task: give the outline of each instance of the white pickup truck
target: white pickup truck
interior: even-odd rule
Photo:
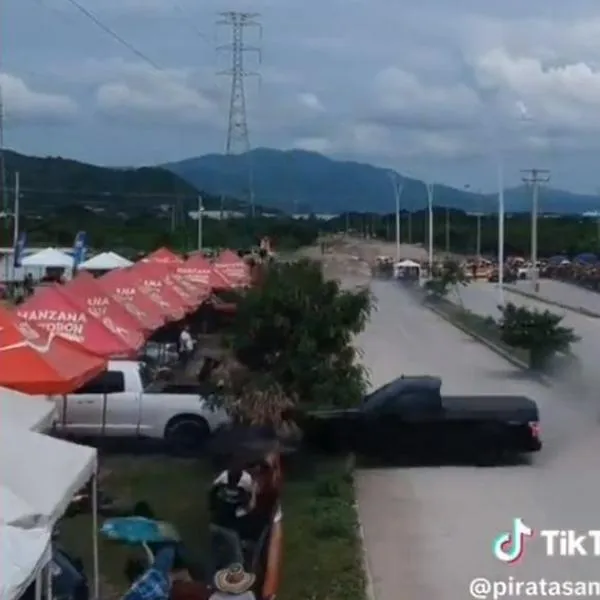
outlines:
[[[225,411],[211,407],[193,386],[178,386],[187,392],[177,393],[177,386],[149,380],[147,368],[143,363],[132,361],[110,361],[107,370],[72,394],[54,397],[58,413],[55,426],[57,432],[75,438],[106,436],[128,438],[147,438],[166,441],[177,452],[198,450],[211,432],[229,420]]]

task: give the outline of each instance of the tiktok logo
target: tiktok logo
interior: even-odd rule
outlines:
[[[533,529],[529,527],[519,518],[515,518],[513,521],[512,531],[506,532],[499,535],[493,542],[492,550],[495,557],[499,560],[508,564],[515,564],[523,557],[525,549],[525,539],[533,537],[534,533]]]

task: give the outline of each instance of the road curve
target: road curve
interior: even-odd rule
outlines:
[[[539,403],[546,447],[529,466],[493,468],[457,467],[365,470],[358,474],[358,498],[374,592],[376,600],[455,600],[469,598],[469,581],[476,577],[505,580],[510,576],[523,580],[540,578],[593,580],[598,574],[597,562],[591,558],[546,558],[541,541],[531,541],[522,564],[510,567],[498,562],[491,555],[491,539],[509,527],[514,517],[520,516],[533,528],[577,528],[583,530],[597,528],[600,487],[596,467],[600,453],[600,439],[597,422],[586,410],[586,405],[577,404],[524,377],[522,373],[427,310],[389,282],[373,282],[372,288],[378,300],[378,307],[359,342],[364,351],[364,362],[371,371],[373,387],[401,374],[437,374],[443,378],[445,393],[512,393],[530,396]]]

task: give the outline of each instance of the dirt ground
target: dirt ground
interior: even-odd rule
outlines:
[[[371,277],[371,268],[375,264],[377,256],[389,256],[394,257],[396,253],[396,244],[379,240],[339,235],[322,239],[324,248],[319,244],[301,249],[298,255],[313,259],[322,260],[325,274],[328,278],[348,280],[348,276],[357,283],[363,282],[367,284]],[[422,247],[417,245],[401,244],[400,249],[400,259],[409,259],[417,261],[427,260],[427,251]]]

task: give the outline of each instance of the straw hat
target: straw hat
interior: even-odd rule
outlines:
[[[242,594],[250,589],[253,585],[256,579],[256,575],[246,572],[241,564],[236,563],[231,565],[227,568],[217,572],[214,579],[214,584],[217,590],[224,593],[233,595]]]

